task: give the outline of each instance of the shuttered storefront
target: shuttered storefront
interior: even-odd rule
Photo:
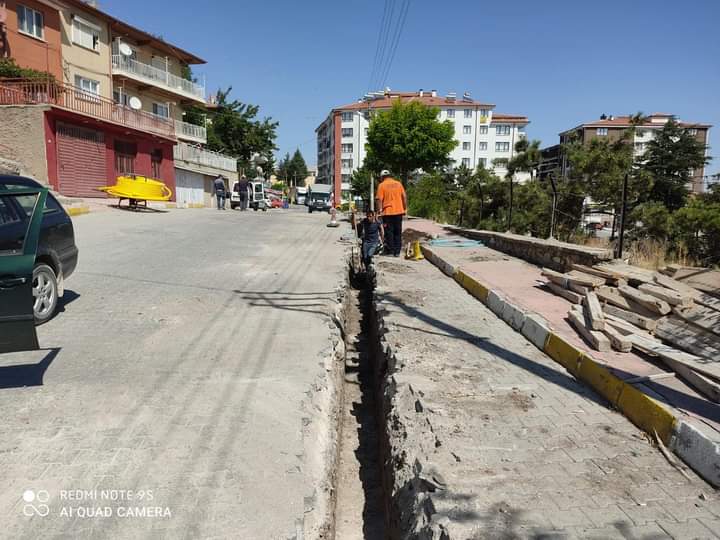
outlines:
[[[178,207],[193,207],[204,206],[204,175],[182,169],[176,169],[176,199]]]
[[[68,124],[57,123],[57,145],[59,192],[67,196],[97,197],[103,195],[95,188],[107,186],[106,152],[104,133],[97,131]]]

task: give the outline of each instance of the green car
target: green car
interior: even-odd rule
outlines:
[[[33,280],[33,271],[38,247],[43,211],[48,194],[47,188],[12,188],[0,192],[0,353],[39,349],[34,317]],[[35,197],[35,203],[30,220],[18,220],[7,210],[13,207],[19,197],[24,197],[27,202],[27,196]]]

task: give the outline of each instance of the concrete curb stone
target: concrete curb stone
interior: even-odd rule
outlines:
[[[715,487],[720,487],[720,445],[691,425],[675,416],[670,410],[655,400],[611,373],[605,365],[569,343],[558,334],[550,329],[548,323],[538,314],[525,312],[510,302],[500,293],[491,289],[458,267],[453,266],[433,252],[431,257],[425,257],[442,270],[448,267],[454,268],[454,279],[471,294],[482,301],[493,312],[577,378],[585,383],[602,396],[635,425],[652,436],[656,435],[698,474]],[[486,294],[476,294],[482,290]],[[424,253],[427,248],[423,246]]]

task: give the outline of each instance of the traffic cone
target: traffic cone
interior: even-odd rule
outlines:
[[[412,247],[411,254],[410,258],[413,260],[423,260],[424,258],[420,245],[420,242],[416,240],[416,241],[412,242]]]
[[[336,209],[333,207],[331,210],[331,218],[330,223],[327,224],[327,227],[336,227],[340,226],[336,219]]]

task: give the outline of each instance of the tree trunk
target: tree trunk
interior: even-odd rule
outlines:
[[[512,177],[508,180],[510,181],[509,190],[509,203],[508,222],[507,227],[510,232],[512,229],[512,222],[513,200],[513,181]]]
[[[612,226],[611,231],[610,241],[612,241],[615,239],[616,221],[617,213],[617,209],[614,209],[613,216]]]

